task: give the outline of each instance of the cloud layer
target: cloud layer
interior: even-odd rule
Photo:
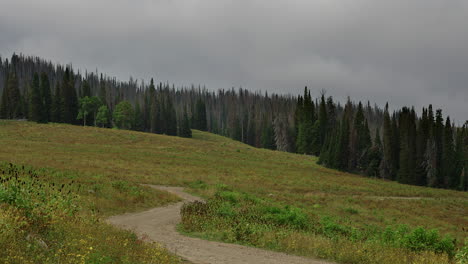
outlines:
[[[384,0],[293,0],[287,1],[265,0],[99,0],[64,1],[0,0],[0,55],[9,56],[14,52],[36,55],[62,63],[74,62],[75,67],[100,70],[124,80],[130,76],[147,79],[152,77],[182,85],[203,83],[210,89],[237,87],[241,86],[248,89],[297,94],[307,85],[317,92],[322,89],[340,99],[350,96],[356,100],[370,100],[379,104],[389,101],[392,106],[414,105],[418,108],[431,103],[459,121],[468,119],[468,33],[466,26],[468,15],[468,2],[461,0]]]

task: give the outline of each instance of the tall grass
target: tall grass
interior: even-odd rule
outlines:
[[[412,228],[406,225],[390,226],[383,228],[373,225],[363,228],[358,228],[340,223],[339,219],[308,214],[300,208],[289,206],[285,206],[244,193],[233,191],[223,185],[213,196],[205,202],[195,202],[186,204],[181,208],[182,220],[180,228],[184,232],[200,237],[235,243],[239,243],[298,254],[324,258],[345,263],[453,263],[453,258],[456,252],[454,239],[449,236],[441,236],[436,229],[429,230],[422,227]],[[199,181],[194,186],[202,186]]]
[[[106,224],[95,214],[86,209],[85,202],[79,194],[81,186],[73,180],[66,180],[66,183],[59,183],[43,179],[47,178],[42,172],[9,164],[0,164],[0,249],[0,263],[86,263],[90,264],[117,263],[178,263],[179,259],[155,244],[145,243],[129,232],[118,230]]]

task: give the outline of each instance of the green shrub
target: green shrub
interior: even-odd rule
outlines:
[[[464,246],[456,253],[455,258],[457,260],[457,264],[468,264],[468,237],[464,242]]]

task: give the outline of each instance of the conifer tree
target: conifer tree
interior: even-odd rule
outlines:
[[[180,126],[179,127],[179,135],[180,137],[191,138],[192,136],[192,132],[190,128],[190,125],[187,110],[186,106],[184,106],[183,112],[183,116],[181,122],[179,122]]]
[[[161,134],[162,132],[160,126],[161,125],[159,121],[160,121],[160,117],[159,116],[161,115],[159,107],[159,104],[158,104],[155,96],[153,96],[151,105],[150,120],[150,132],[152,133],[156,133]]]
[[[442,110],[437,108],[434,126],[434,135],[436,159],[436,187],[442,187],[444,184],[444,176],[445,178],[444,172],[442,166],[443,148],[444,140],[444,125],[443,123]]]
[[[167,95],[166,104],[166,113],[164,117],[166,118],[166,129],[165,134],[168,135],[176,136],[177,134],[177,121],[176,112],[173,105],[171,98]]]
[[[91,88],[89,84],[88,80],[85,79],[83,82],[82,86],[82,90],[81,97],[86,97],[86,96],[90,97],[92,96],[91,92]]]
[[[30,121],[39,122],[41,121],[41,113],[43,106],[41,101],[41,97],[39,83],[39,77],[37,73],[33,74],[33,79],[30,88],[31,89],[30,96],[30,111],[29,119]]]
[[[322,93],[320,102],[319,107],[319,111],[318,118],[315,122],[312,133],[313,134],[312,153],[317,156],[319,156],[325,142],[325,140],[328,128],[328,115],[326,106],[325,97],[324,93]]]
[[[9,73],[7,78],[6,85],[3,92],[2,99],[2,104],[0,107],[0,113],[2,118],[11,119],[15,119],[23,117],[23,104],[18,81],[15,71],[12,69]]]
[[[64,76],[62,81],[62,85],[61,94],[63,102],[62,109],[62,121],[66,123],[72,124],[76,124],[76,118],[78,115],[78,101],[76,91],[74,85],[74,80],[73,73],[68,66],[65,71]]]
[[[270,149],[272,150],[276,150],[276,146],[274,129],[272,123],[270,122],[265,122],[267,123],[264,127],[262,132],[261,141],[262,148]]]
[[[400,153],[400,139],[398,125],[398,121],[397,114],[393,113],[391,120],[391,134],[392,132],[391,141],[392,161],[391,178],[392,180],[396,180],[397,174],[399,169]]]
[[[138,99],[135,104],[135,110],[134,125],[134,129],[137,131],[142,131],[144,130],[143,123],[143,117],[140,105],[138,101]]]
[[[207,129],[207,123],[206,110],[206,106],[202,99],[200,98],[199,98],[196,103],[196,108],[194,118],[194,128],[202,131],[206,131]]]
[[[61,89],[61,85],[57,82],[52,102],[52,106],[51,113],[52,117],[51,118],[53,122],[57,122],[58,123],[62,122],[63,103],[63,99]]]
[[[455,173],[455,162],[454,164],[456,158],[455,153],[453,135],[453,131],[451,126],[450,117],[447,117],[444,129],[443,138],[442,166],[443,187],[448,188],[453,188],[457,187],[459,178]]]
[[[106,86],[102,73],[100,79],[100,84],[99,97],[103,105],[104,105],[108,106],[107,99],[107,95]]]
[[[362,171],[366,169],[367,164],[361,160],[367,150],[371,146],[371,142],[370,133],[368,127],[367,122],[364,116],[363,109],[361,102],[359,102],[356,114],[355,115],[352,129],[350,137],[349,158],[349,162],[348,167],[350,171],[354,171],[357,168]]]
[[[450,183],[451,183],[451,188],[463,190],[463,184],[464,180],[462,176],[464,170],[465,164],[465,159],[466,155],[464,147],[465,147],[465,134],[464,136],[465,131],[464,127],[457,129],[456,138],[455,153],[454,168],[453,177]]]
[[[417,129],[416,148],[416,173],[415,171],[416,183],[418,185],[426,185],[426,175],[427,173],[425,167],[425,155],[430,133],[430,129],[429,125],[430,125],[428,118],[428,110],[423,107],[421,119],[419,120],[419,124]]]
[[[372,177],[378,177],[379,175],[379,165],[381,164],[382,154],[382,145],[380,137],[380,132],[378,128],[377,127],[375,137],[374,144],[368,151],[366,159],[367,159],[368,163],[368,165],[366,169],[366,175]]]
[[[342,170],[346,170],[348,168],[349,158],[349,140],[350,134],[349,117],[351,114],[351,108],[350,104],[347,104],[341,121],[339,133],[337,133],[337,139],[334,151],[334,161],[333,163],[335,168]]]
[[[52,120],[51,119],[52,98],[51,95],[50,84],[49,79],[46,73],[42,72],[40,76],[40,82],[41,102],[42,106],[41,113],[41,118],[40,122],[47,123]]]

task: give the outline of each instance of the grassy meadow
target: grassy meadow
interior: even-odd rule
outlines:
[[[176,197],[139,186],[144,183],[186,186],[190,191],[208,199],[209,206],[195,205],[186,208],[181,230],[195,236],[251,245],[308,256],[321,257],[344,263],[455,263],[454,254],[462,247],[467,236],[468,218],[468,193],[412,186],[368,178],[325,168],[316,164],[316,158],[307,156],[255,148],[220,136],[193,130],[194,139],[189,139],[129,131],[57,124],[42,125],[28,122],[0,121],[0,161],[31,167],[41,175],[40,181],[77,186],[72,192],[82,208],[78,216],[92,216],[98,219],[125,211],[134,211],[175,201]],[[97,240],[96,245],[105,238],[105,232],[113,232],[124,240],[132,235],[111,228],[102,223],[94,228],[102,228],[101,232],[87,231]],[[0,206],[0,227],[7,217],[25,214],[14,203]],[[129,251],[115,249],[113,257],[123,263]],[[235,215],[248,211],[252,216],[243,222],[233,220]],[[174,258],[162,250],[156,249],[169,259]],[[417,242],[422,239],[427,240],[421,248]],[[143,243],[134,243],[145,252]],[[78,230],[85,229],[84,224],[77,224]],[[448,249],[450,240],[454,246],[453,250]],[[298,225],[284,224],[292,221]],[[33,235],[39,231],[27,231]],[[111,249],[101,249],[104,253]],[[19,242],[18,247],[26,246]],[[201,220],[207,224],[200,225]]]

